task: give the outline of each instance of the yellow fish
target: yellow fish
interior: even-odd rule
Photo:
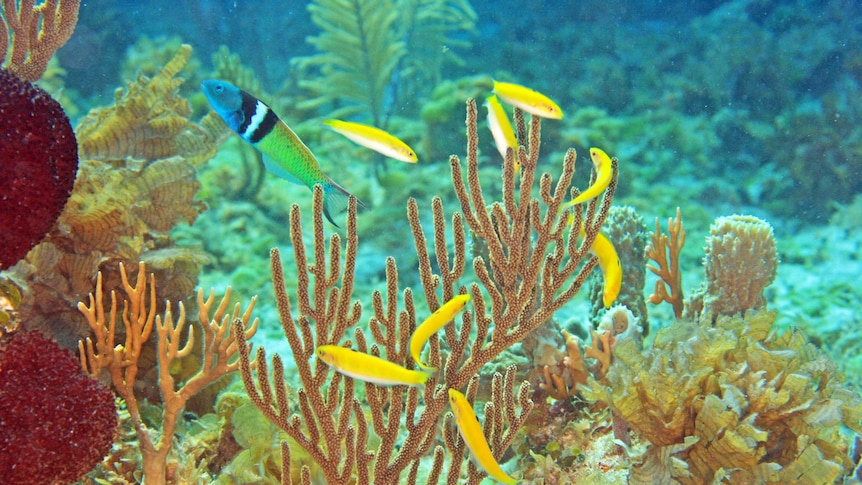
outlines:
[[[517,481],[505,473],[495,459],[486,440],[481,426],[470,404],[461,392],[450,388],[448,391],[450,404],[460,433],[476,462],[488,475],[501,482],[508,485],[515,485]]]
[[[407,369],[401,366],[378,357],[351,349],[334,345],[323,345],[316,348],[317,356],[337,371],[349,377],[383,386],[405,385],[412,386],[423,386],[430,376],[426,373]]]
[[[610,183],[613,173],[611,158],[601,149],[594,147],[590,149],[590,155],[593,162],[597,175],[595,182],[583,192],[571,201],[563,205],[560,210],[564,210],[574,205],[582,203],[596,197],[607,188]]]
[[[603,303],[605,308],[609,308],[614,302],[618,296],[621,289],[622,281],[622,269],[620,260],[612,243],[602,232],[598,233],[590,251],[597,256],[599,263],[599,267],[603,274]],[[585,237],[586,235],[582,225],[579,233],[581,237]],[[569,223],[573,224],[573,216],[569,214]]]
[[[390,158],[409,163],[416,163],[418,159],[414,150],[401,140],[385,131],[375,127],[357,123],[338,120],[327,120],[322,122],[334,131],[360,145],[378,152]]]
[[[489,127],[495,142],[496,147],[503,158],[505,159],[507,147],[517,151],[517,140],[515,134],[508,117],[498,99],[496,95],[487,97],[485,105],[488,111],[487,119]],[[515,168],[517,174],[521,168],[516,156],[515,161]]]
[[[418,366],[429,371],[437,371],[436,367],[428,366],[421,362],[420,355],[425,343],[429,340],[432,335],[438,331],[455,317],[466,305],[470,299],[470,295],[456,295],[433,313],[416,329],[411,337],[409,345],[409,350],[412,357]]]
[[[614,247],[610,240],[603,233],[598,233],[591,250],[599,258],[599,265],[603,275],[603,303],[605,308],[609,308],[617,298],[621,289],[622,281],[622,269],[620,260]]]
[[[534,90],[520,85],[494,81],[493,86],[493,90],[496,95],[505,102],[521,109],[524,111],[540,117],[552,119],[562,119],[564,114],[560,107],[548,97]]]

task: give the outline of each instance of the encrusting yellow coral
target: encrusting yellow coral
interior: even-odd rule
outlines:
[[[736,483],[831,483],[853,468],[840,429],[844,425],[857,433],[862,432],[862,399],[841,385],[836,367],[798,331],[787,332],[779,336],[770,335],[775,313],[760,312],[742,317],[721,316],[713,327],[678,321],[658,332],[654,348],[642,355],[638,346],[621,343],[614,350],[615,359],[604,386],[591,379],[584,396],[605,402],[653,445],[631,473],[632,483],[650,483],[671,479],[683,483],[710,483],[722,476]]]
[[[135,83],[130,83],[127,89],[118,88],[115,93],[115,107],[93,110],[80,123],[76,130],[79,143],[79,152],[82,158],[104,160],[123,159],[128,156],[147,161],[181,155],[194,166],[214,156],[220,141],[226,138],[229,133],[225,126],[204,119],[201,125],[191,124],[189,117],[191,110],[187,101],[175,92],[184,81],[176,76],[189,60],[192,52],[191,46],[183,44],[174,57],[150,80],[140,73]]]
[[[103,302],[102,273],[98,273],[95,294],[90,293],[89,304],[79,303],[78,308],[85,317],[95,336],[78,343],[83,370],[96,378],[104,369],[109,373],[116,392],[125,402],[136,430],[141,450],[145,483],[158,485],[166,482],[166,460],[172,444],[177,421],[187,401],[204,387],[238,368],[238,362],[231,360],[238,350],[230,326],[242,326],[244,339],[253,336],[257,328],[257,319],[249,325],[256,296],[243,313],[239,304],[229,313],[230,286],[217,307],[213,308],[214,292],[205,300],[201,289],[197,294],[200,324],[203,331],[203,360],[200,370],[178,389],[170,372],[171,363],[189,354],[194,344],[193,327],[189,327],[189,335],[185,344],[180,348],[181,335],[186,326],[184,303],[179,302],[179,316],[175,323],[169,301],[164,317],[156,315],[156,298],[155,277],[150,273],[148,288],[145,263],[139,263],[137,279],[133,287],[129,282],[124,266],[120,262],[120,272],[126,297],[123,304],[122,319],[125,330],[125,344],[115,344],[118,307],[116,293],[112,290],[110,312],[106,315]],[[161,429],[156,433],[150,430],[142,419],[134,389],[138,373],[138,365],[143,346],[148,342],[154,329],[158,335],[156,356],[159,364],[159,383],[163,406]]]

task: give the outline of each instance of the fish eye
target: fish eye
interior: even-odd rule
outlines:
[[[215,88],[214,89],[216,93],[220,93],[224,90],[224,86],[221,84],[217,84]]]

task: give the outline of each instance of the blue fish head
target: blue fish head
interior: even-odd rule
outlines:
[[[243,122],[245,116],[242,110],[242,91],[235,86],[225,81],[211,79],[201,82],[201,88],[212,107],[216,112],[226,123],[231,128],[236,132]]]

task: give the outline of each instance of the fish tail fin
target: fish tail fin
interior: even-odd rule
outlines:
[[[419,382],[419,386],[424,386],[432,374],[420,371]]]
[[[332,214],[338,214],[346,210],[348,206],[349,199],[352,194],[331,179],[327,178],[326,182],[322,186],[324,194],[324,198],[323,213],[327,220],[336,227],[339,227],[332,218]],[[358,207],[363,208],[369,207],[356,197]]]

